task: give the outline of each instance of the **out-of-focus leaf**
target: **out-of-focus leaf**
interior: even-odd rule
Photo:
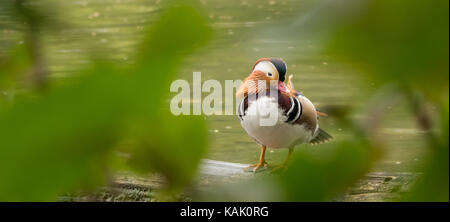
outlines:
[[[426,161],[423,176],[420,177],[418,182],[414,186],[410,193],[400,200],[413,201],[438,201],[449,202],[449,124],[449,109],[448,96],[442,101],[441,120],[441,132],[439,132],[436,147],[428,147],[428,157]]]
[[[192,7],[177,7],[169,11],[151,31],[145,45],[152,47],[142,47],[140,62],[135,70],[125,70],[124,74],[112,64],[101,64],[80,76],[76,82],[52,88],[36,96],[15,98],[12,108],[0,111],[0,200],[13,201],[25,200],[30,201],[54,200],[60,193],[90,185],[95,185],[102,181],[105,175],[106,159],[115,143],[131,125],[137,129],[136,142],[145,145],[133,151],[137,166],[147,162],[151,168],[165,174],[174,183],[185,182],[192,178],[199,161],[205,150],[204,120],[200,118],[187,118],[167,116],[168,111],[159,109],[169,89],[169,80],[174,77],[174,72],[181,59],[195,47],[197,43],[203,43],[207,32],[206,23]],[[177,28],[182,31],[166,31]],[[140,153],[149,154],[140,157]]]
[[[131,153],[130,164],[141,170],[162,172],[167,177],[173,188],[178,188],[191,180],[197,169],[200,159],[204,156],[206,147],[204,118],[188,116],[181,116],[175,117],[171,115],[167,104],[163,101],[168,97],[170,83],[175,77],[175,71],[179,60],[188,53],[206,41],[210,34],[210,29],[207,25],[205,20],[193,7],[181,6],[170,10],[151,28],[142,48],[137,66],[138,81],[144,81],[149,85],[137,92],[142,100],[147,101],[135,111],[131,136],[137,143]]]
[[[152,101],[148,103],[150,109],[160,107],[163,98],[167,95],[170,84],[175,77],[179,61],[194,50],[205,43],[210,38],[211,30],[204,17],[200,15],[198,11],[191,6],[178,6],[168,10],[154,25],[150,27],[138,54],[138,60],[135,71],[139,77],[138,81],[145,79],[150,86],[145,88],[144,87],[141,95],[146,98],[150,96],[155,97]],[[154,91],[163,92],[167,92],[165,95],[152,95]]]
[[[444,147],[440,147],[435,151],[431,153],[427,159],[427,164],[422,175],[414,186],[410,193],[405,196],[402,200],[408,201],[429,202],[448,202],[449,200],[449,151],[448,146]]]
[[[24,74],[30,70],[31,62],[31,57],[28,50],[26,44],[20,44],[15,47],[11,52],[9,57],[5,58],[4,60],[0,60],[0,90],[4,90],[14,86],[20,76]]]
[[[410,1],[369,0],[363,10],[351,21],[346,22],[343,26],[338,28],[331,45],[332,53],[346,60],[354,65],[362,67],[364,71],[370,74],[371,79],[380,83],[396,81],[399,85],[420,89],[433,95],[436,100],[448,84],[449,37],[449,2],[445,0],[431,1],[422,1],[418,0]]]
[[[167,179],[171,189],[178,189],[192,181],[197,171],[200,160],[206,154],[206,127],[203,118],[199,117],[176,117],[169,115],[159,116],[159,119],[154,119],[153,125],[141,125],[142,128],[138,131],[133,131],[139,139],[138,143],[135,146],[130,159],[129,164],[139,170],[145,172],[161,172]],[[141,133],[137,136],[136,133]]]
[[[301,151],[294,155],[291,163],[287,171],[279,175],[279,180],[283,189],[286,193],[285,199],[289,201],[327,201],[346,189],[364,175],[370,168],[372,164],[373,148],[366,143],[358,143],[358,141],[344,141],[330,145],[332,154],[326,158],[318,158],[304,151]]]
[[[59,193],[85,185],[94,184],[103,178],[102,174],[103,162],[108,150],[116,139],[117,126],[126,110],[128,99],[122,94],[121,79],[112,69],[102,68],[93,70],[86,79],[69,87],[53,89],[36,98],[17,97],[12,108],[2,113],[0,117],[0,177],[2,181],[0,185],[0,199],[10,201],[28,200],[37,201],[54,200]]]
[[[369,74],[369,79],[380,84],[392,83],[400,87],[400,91],[409,99],[410,106],[419,123],[419,127],[426,132],[424,136],[427,143],[428,159],[423,170],[423,175],[416,185],[411,194],[404,200],[417,201],[448,201],[448,145],[448,102],[442,103],[440,98],[445,97],[448,101],[449,43],[449,2],[444,0],[434,1],[406,1],[368,0],[363,10],[351,20],[338,27],[331,44],[331,52],[338,57],[342,58],[353,65],[361,67],[362,71]],[[424,101],[416,102],[414,96],[416,92],[424,94],[427,99],[435,104],[438,110],[444,110],[440,121],[444,124],[442,129],[431,126],[431,115],[423,111],[427,105]]]

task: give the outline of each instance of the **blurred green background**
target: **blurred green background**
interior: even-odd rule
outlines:
[[[297,147],[291,166],[284,174],[261,176],[255,184],[243,187],[261,186],[261,190],[281,189],[283,194],[261,200],[325,201],[352,185],[367,172],[420,172],[421,177],[411,191],[398,200],[419,201],[448,201],[448,94],[448,1],[374,1],[247,0],[231,1],[208,0],[194,1],[131,0],[31,1],[23,0],[6,0],[0,4],[0,201],[51,201],[64,192],[94,189],[103,184],[116,172],[125,169],[138,173],[159,172],[168,180],[168,193],[178,193],[191,184],[201,158],[251,164],[258,159],[260,149],[244,132],[236,116],[172,116],[169,111],[170,83],[176,79],[185,79],[192,83],[192,72],[201,71],[203,79],[229,80],[244,79],[250,72],[254,61],[261,57],[281,57],[288,63],[288,74],[294,74],[294,85],[320,109],[329,113],[330,117],[320,119],[320,125],[336,138],[331,143],[312,146],[304,145]],[[283,149],[268,151],[267,162],[281,163],[288,151]]]

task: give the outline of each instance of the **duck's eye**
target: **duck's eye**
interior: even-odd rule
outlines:
[[[268,72],[267,75],[270,77],[272,77],[272,73]]]

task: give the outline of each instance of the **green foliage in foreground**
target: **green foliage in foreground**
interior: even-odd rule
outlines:
[[[371,111],[363,114],[364,118],[357,121],[349,119],[348,113],[358,112],[354,108],[328,107],[329,114],[339,120],[339,126],[352,132],[352,137],[347,139],[338,139],[319,148],[328,150],[328,155],[317,158],[312,152],[296,150],[288,170],[275,177],[264,177],[257,180],[225,188],[223,193],[212,192],[209,196],[200,196],[201,201],[209,198],[216,200],[222,198],[247,201],[258,200],[323,201],[332,200],[348,188],[369,171],[372,164],[380,156],[385,145],[385,141],[377,136],[377,124],[383,120],[385,113],[377,108],[395,105],[395,98],[399,96],[406,99],[410,109],[417,121],[417,128],[424,132],[423,137],[426,142],[427,157],[421,170],[423,174],[409,193],[401,197],[398,201],[449,201],[449,102],[448,68],[449,52],[449,8],[448,1],[408,1],[368,0],[362,5],[350,0],[342,6],[329,2],[324,5],[337,7],[335,12],[327,14],[327,7],[320,8],[312,18],[313,24],[307,24],[299,27],[320,31],[321,39],[329,39],[327,53],[347,64],[358,69],[372,83],[380,88],[364,107]],[[301,38],[305,29],[294,29],[290,28],[277,30],[282,33],[290,33],[292,38]],[[250,186],[255,192],[240,191]],[[382,91],[384,98],[376,98],[376,94]],[[437,107],[435,112],[430,110],[430,106]],[[322,32],[321,27],[328,30]]]
[[[171,115],[165,102],[170,84],[182,59],[207,41],[210,35],[209,26],[199,13],[190,6],[171,7],[148,29],[134,64],[125,69],[96,58],[93,66],[71,77],[70,81],[30,84],[22,84],[18,78],[45,81],[46,69],[36,56],[39,31],[52,29],[45,24],[54,24],[39,10],[33,11],[32,5],[16,5],[9,1],[0,2],[0,7],[15,8],[11,20],[28,21],[28,28],[24,44],[16,46],[5,60],[0,61],[0,88],[9,94],[0,96],[0,201],[52,201],[65,192],[98,187],[115,168],[112,159],[123,156],[127,166],[139,172],[159,172],[167,178],[170,191],[179,191],[191,182],[196,173],[200,159],[204,156],[207,147],[205,122],[201,117],[176,117]],[[343,8],[358,5],[354,14],[337,13],[344,18],[322,16],[314,20],[317,27],[327,27],[326,39],[331,39],[328,52],[361,71],[382,90],[384,85],[394,86],[385,98],[376,100],[366,107],[382,107],[394,97],[401,94],[407,101],[427,142],[428,158],[424,163],[423,174],[410,193],[399,200],[416,201],[448,201],[449,180],[448,25],[448,1],[404,1],[370,0],[362,6],[351,1],[338,10],[351,11]],[[377,137],[375,124],[383,119],[382,113],[373,112],[365,113],[369,121],[356,121],[348,117],[356,111],[351,107],[328,107],[327,112],[338,120],[338,125],[352,133],[351,138],[338,138],[331,143],[322,145],[321,149],[327,150],[326,155],[318,157],[305,149],[296,151],[287,170],[275,175],[265,175],[243,183],[229,184],[199,198],[203,200],[284,201],[330,201],[367,173],[382,151],[385,142]],[[293,37],[303,31],[290,28],[280,33],[291,33]],[[334,28],[319,23],[338,24]],[[342,23],[329,21],[343,19]],[[437,107],[431,112],[429,106]]]
[[[420,201],[449,201],[449,142],[448,138],[449,126],[449,97],[449,2],[445,0],[431,1],[394,1],[382,0],[380,1],[368,1],[366,11],[361,13],[337,30],[331,45],[331,51],[339,58],[361,68],[370,78],[380,84],[393,84],[398,89],[390,95],[399,94],[404,95],[417,121],[417,127],[424,132],[424,138],[427,142],[428,157],[424,169],[424,174],[409,197],[403,200]],[[438,109],[432,113],[429,108],[430,104]]]
[[[79,75],[75,81],[58,86],[51,86],[36,92],[16,95],[12,104],[3,103],[0,109],[0,201],[51,201],[64,192],[96,186],[103,183],[110,163],[109,159],[120,142],[125,141],[129,144],[126,149],[133,167],[144,172],[155,171],[160,172],[168,178],[171,190],[176,190],[190,182],[205,151],[206,141],[204,120],[198,117],[175,117],[161,108],[178,65],[182,57],[206,41],[209,35],[209,30],[204,20],[192,7],[180,6],[169,9],[150,29],[139,53],[139,60],[133,68],[125,70],[117,68],[114,64],[98,61],[95,65]],[[21,69],[33,69],[29,61],[30,56],[25,46],[19,46],[8,60],[2,63],[1,75],[5,87],[11,85],[9,74],[20,73]]]

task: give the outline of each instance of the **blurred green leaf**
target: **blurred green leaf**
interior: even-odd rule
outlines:
[[[167,95],[170,83],[174,80],[177,66],[181,59],[190,53],[195,49],[204,44],[210,39],[212,29],[208,26],[207,21],[194,7],[181,5],[170,9],[162,15],[162,17],[152,26],[149,29],[143,43],[140,48],[135,71],[138,76],[137,81],[141,81],[144,77],[152,87],[141,88],[144,90],[141,95],[145,97],[152,96],[153,91],[167,92],[165,95]],[[161,100],[154,100],[148,104],[150,109],[161,107]],[[158,95],[155,99],[164,99],[164,95]]]
[[[17,82],[20,75],[24,75],[28,71],[30,71],[32,60],[26,45],[25,44],[21,44],[14,47],[11,52],[9,57],[3,60],[0,60],[0,90],[9,88],[14,86]]]
[[[331,45],[331,50],[333,54],[344,59],[354,65],[362,67],[364,71],[370,74],[370,78],[378,83],[395,82],[400,85],[419,89],[433,95],[436,100],[448,85],[449,36],[449,2],[445,0],[431,1],[423,1],[417,0],[411,1],[403,0],[397,1],[381,0],[369,0],[359,15],[338,28]]]
[[[400,87],[400,92],[406,97],[418,123],[418,127],[425,132],[423,137],[427,142],[428,157],[423,170],[423,175],[409,195],[402,200],[417,201],[448,201],[448,148],[448,102],[441,102],[443,96],[448,101],[449,43],[449,2],[444,0],[434,1],[382,1],[369,0],[363,10],[351,20],[338,27],[331,43],[330,50],[333,54],[353,65],[361,67],[362,71],[369,74],[368,79],[379,84],[395,84]],[[442,112],[441,119],[443,126],[431,126],[431,120],[434,115],[440,115],[436,112],[432,113],[426,112],[427,102],[432,102]],[[416,94],[425,94],[426,100],[416,98]]]
[[[131,124],[138,129],[145,129],[137,134],[136,143],[145,145],[133,151],[136,157],[136,165],[143,166],[146,162],[152,169],[162,172],[173,184],[185,183],[193,177],[199,161],[205,150],[205,135],[204,120],[200,118],[174,117],[163,115],[160,108],[169,88],[169,80],[174,78],[176,69],[181,59],[206,40],[208,29],[204,20],[192,7],[184,6],[170,9],[156,25],[152,28],[141,52],[142,57],[135,70],[121,70],[109,63],[97,62],[96,66],[91,68],[74,82],[50,89],[38,95],[27,97],[20,96],[15,99],[13,108],[0,111],[0,177],[0,200],[15,201],[41,201],[54,200],[61,193],[83,187],[97,185],[103,181],[107,167],[107,159],[116,143],[123,135]],[[14,63],[20,63],[20,58],[12,58]],[[149,154],[141,157],[140,153]],[[166,31],[176,29],[181,31]]]
[[[425,164],[423,175],[420,177],[418,182],[413,187],[410,193],[406,195],[400,200],[405,201],[436,201],[449,202],[449,123],[449,107],[448,96],[442,100],[441,120],[441,127],[436,147],[429,147],[428,153]]]
[[[132,131],[139,140],[134,146],[131,152],[132,155],[128,162],[130,165],[143,172],[158,172],[163,174],[169,182],[170,189],[177,190],[190,183],[197,172],[200,161],[204,156],[206,152],[206,126],[202,117],[175,117],[170,115],[160,115],[158,119],[154,119],[153,125],[140,125],[141,129]]]
[[[145,81],[149,84],[136,93],[141,96],[143,100],[148,101],[138,108],[134,114],[136,121],[132,123],[131,138],[137,141],[135,149],[131,151],[132,156],[129,163],[139,169],[145,171],[153,171],[162,172],[168,179],[172,188],[178,188],[189,183],[197,171],[198,165],[206,150],[206,128],[203,117],[187,116],[173,117],[164,101],[168,96],[171,81],[175,79],[175,71],[179,60],[190,52],[206,42],[209,38],[211,30],[207,25],[206,21],[193,7],[181,6],[168,10],[162,17],[149,31],[149,35],[145,40],[140,52],[136,71],[140,77],[137,81],[144,81],[140,78],[149,78]],[[153,73],[150,78],[149,73]],[[159,94],[154,95],[155,91]]]
[[[86,79],[69,87],[53,89],[36,98],[16,97],[13,107],[0,115],[0,135],[1,139],[0,152],[0,177],[2,181],[0,185],[0,199],[10,201],[27,200],[36,201],[55,200],[56,196],[62,192],[87,184],[94,184],[103,178],[101,169],[105,167],[103,161],[109,148],[114,143],[118,122],[126,110],[127,99],[122,95],[119,77],[112,69],[104,68],[93,69]]]
[[[287,171],[282,173],[278,176],[281,186],[286,193],[286,201],[327,201],[346,190],[351,185],[367,173],[373,162],[373,151],[369,144],[356,141],[343,141],[325,145],[324,146],[332,147],[327,149],[332,152],[327,158],[322,157],[318,158],[305,151],[301,151],[294,155],[292,161]],[[326,149],[322,146],[321,149]]]

